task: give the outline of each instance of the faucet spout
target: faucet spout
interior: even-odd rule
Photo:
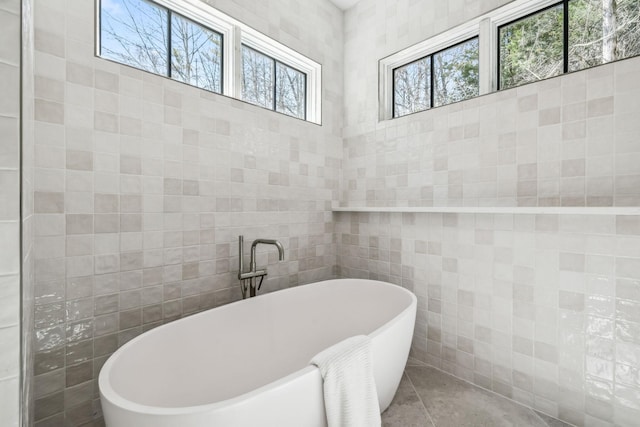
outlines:
[[[251,260],[255,261],[255,256],[256,248],[258,244],[265,244],[274,245],[278,249],[279,255],[279,259],[280,261],[284,260],[284,254],[285,254],[283,245],[277,240],[267,239],[257,239],[252,243],[251,250]]]
[[[244,271],[243,253],[244,241],[243,237],[241,234],[238,239],[239,243],[239,262],[238,279],[240,280],[242,293],[243,298],[256,296],[256,291],[260,289],[263,280],[267,273],[267,268],[257,269],[256,260],[256,248],[258,244],[267,244],[277,246],[280,261],[284,260],[284,247],[279,241],[270,239],[258,239],[253,242],[251,246],[251,251],[249,271]],[[256,285],[257,278],[260,278],[260,282]]]

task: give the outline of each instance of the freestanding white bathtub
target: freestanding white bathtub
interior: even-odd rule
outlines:
[[[321,375],[317,367],[307,364],[315,354],[353,335],[364,334],[372,338],[374,373],[381,411],[388,407],[397,389],[409,352],[416,312],[416,297],[406,289],[386,283],[368,280],[343,279],[325,281],[276,292],[226,305],[167,324],[143,334],[124,345],[107,360],[98,377],[103,413],[108,427],[283,426],[307,427],[326,426]]]

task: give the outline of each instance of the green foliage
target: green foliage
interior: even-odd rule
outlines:
[[[614,60],[622,59],[640,54],[640,2],[636,0],[612,0],[607,4],[600,0],[572,0],[569,4],[569,70],[574,71],[595,66]],[[607,15],[610,22],[606,23]]]
[[[508,88],[558,75],[563,72],[563,8],[561,4],[501,28],[499,32],[500,48],[500,88]]]
[[[434,106],[440,106],[477,96],[479,92],[479,71],[478,62],[479,56],[477,37],[430,56],[413,62],[394,70],[394,118],[431,108],[431,90],[434,90]],[[433,61],[433,76],[431,76],[431,61]]]
[[[640,54],[640,0],[570,0],[569,5],[569,58],[568,71],[575,71]],[[563,52],[564,40],[563,32],[565,7],[561,4],[501,28],[499,33],[500,47],[500,88],[508,88],[554,76],[562,73],[564,66]]]
[[[478,38],[473,39],[453,47],[434,55],[434,81],[435,85],[434,100],[435,107],[471,98],[477,96],[479,92],[479,57]]]

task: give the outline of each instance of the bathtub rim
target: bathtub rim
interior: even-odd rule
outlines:
[[[201,405],[178,407],[162,407],[139,404],[123,397],[114,390],[108,378],[112,366],[126,349],[150,333],[156,333],[164,324],[139,335],[126,343],[112,354],[101,368],[98,379],[100,399],[105,399],[111,404],[124,410],[151,415],[177,415],[202,413],[236,405],[253,398],[268,390],[280,387],[296,378],[310,375],[319,370],[316,366],[310,364],[285,376],[247,392],[231,398]],[[320,281],[276,291],[261,295],[263,297],[296,289],[302,286],[306,286],[332,282],[354,280],[381,284],[402,291],[410,297],[410,303],[401,311],[391,319],[367,335],[372,339],[390,329],[410,312],[414,311],[417,305],[417,298],[414,293],[399,285],[377,280],[352,278],[345,278],[341,279],[332,279]],[[197,317],[205,314],[210,310],[205,311],[182,318],[169,323],[167,325]],[[245,300],[240,300],[221,306],[209,310],[222,308],[227,309],[238,303],[242,303]]]

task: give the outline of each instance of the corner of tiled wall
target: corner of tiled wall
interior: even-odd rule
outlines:
[[[22,404],[21,413],[23,426],[33,426],[34,400],[34,297],[35,288],[34,233],[34,169],[35,165],[34,126],[34,37],[33,0],[22,0],[22,122],[21,148],[22,162],[22,219],[22,287],[21,291],[22,301],[22,358],[21,362],[22,370]]]
[[[93,57],[91,3],[77,0],[65,8],[43,1],[36,1],[35,128],[34,215],[25,219],[24,228],[34,232],[35,292],[35,424],[66,421],[73,425],[99,420],[96,380],[102,362],[120,345],[142,331],[193,312],[239,298],[234,280],[236,236],[281,238],[286,246],[287,262],[279,265],[268,251],[259,254],[273,274],[268,286],[275,289],[339,275],[387,280],[415,291],[419,303],[412,355],[442,369],[577,425],[606,422],[630,425],[640,409],[631,405],[640,388],[633,358],[638,352],[637,286],[640,230],[639,217],[542,215],[330,213],[333,200],[352,205],[424,206],[446,204],[485,206],[566,205],[637,205],[637,123],[628,118],[636,113],[638,58],[385,123],[377,121],[377,60],[397,50],[457,24],[506,2],[502,0],[452,4],[416,14],[415,2],[398,1],[392,15],[372,1],[364,0],[344,16],[331,8],[310,2],[280,13],[268,2],[207,1],[220,9],[321,62],[324,68],[323,127],[302,123],[229,100]],[[499,112],[531,126],[497,129]],[[463,173],[470,159],[465,150],[492,166]],[[300,16],[312,16],[319,34],[301,32]],[[606,140],[615,126],[616,153]],[[496,162],[479,153],[488,147]]]
[[[20,391],[20,350],[21,346],[20,327],[21,323],[20,296],[20,130],[20,63],[21,1],[13,0],[0,3],[0,46],[0,135],[0,216],[0,294],[0,397],[0,409],[3,425],[18,426],[21,420]]]
[[[631,208],[640,207],[640,84],[640,56],[392,120],[378,121],[377,60],[508,2],[504,0],[469,2],[393,1],[393,8],[373,0],[362,0],[345,14],[345,100],[344,158],[340,201],[343,206],[509,208],[512,213],[337,213],[338,272],[345,277],[381,278],[411,289],[419,298],[412,356],[459,377],[575,425],[635,426],[640,415],[640,384],[637,367],[640,362],[640,218]],[[517,209],[525,207],[578,207],[581,215],[563,213],[532,215]],[[591,207],[614,208],[599,216]]]
[[[495,392],[576,425],[635,425],[640,414],[640,385],[636,368],[640,351],[640,217],[623,208],[640,206],[640,103],[640,58],[636,57],[393,120],[377,121],[377,69],[370,63],[508,1],[477,1],[472,9],[457,10],[462,4],[399,1],[390,6],[364,0],[345,14],[345,97],[355,101],[345,106],[344,161],[341,201],[342,206],[441,207],[513,207],[511,214],[399,213],[341,213],[336,216],[336,237],[339,244],[339,273],[344,276],[383,278],[415,291],[419,302],[412,352],[414,357]],[[521,206],[584,207],[583,215],[555,214],[533,215],[516,213]],[[599,215],[592,207],[619,207],[621,214]],[[373,46],[379,27],[387,30]]]
[[[264,292],[335,277],[336,254],[331,208],[340,186],[342,77],[342,13],[327,1],[298,2],[208,1],[211,5],[323,64],[323,110],[322,127],[95,57],[94,50],[94,1],[76,0],[61,2],[35,0],[34,193],[32,218],[34,275],[34,425],[101,423],[97,381],[101,366],[118,347],[140,333],[172,320],[239,299],[237,237],[242,233],[248,241],[259,237],[280,239],[286,249],[283,263],[267,247],[259,250],[258,264],[269,266]]]

